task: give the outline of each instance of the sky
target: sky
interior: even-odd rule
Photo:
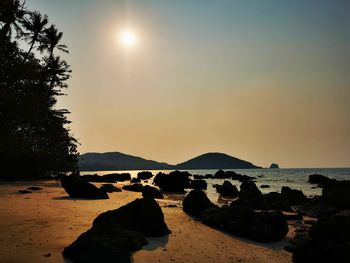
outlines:
[[[206,152],[223,152],[265,167],[276,161],[281,167],[350,167],[350,1],[300,0],[214,0],[143,0],[135,1],[102,0],[27,0],[27,8],[48,14],[50,22],[54,24],[64,33],[62,42],[68,45],[70,53],[66,55],[62,54],[73,70],[66,96],[60,98],[58,107],[70,109],[71,130],[80,143],[80,153],[117,151],[175,164]],[[120,32],[127,28],[133,31],[137,38],[135,46],[128,48],[122,46],[119,40]]]

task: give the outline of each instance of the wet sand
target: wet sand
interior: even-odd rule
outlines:
[[[52,181],[33,182],[0,183],[0,262],[4,263],[17,262],[35,263],[40,262],[70,262],[62,257],[61,251],[72,242],[82,233],[89,229],[94,218],[99,214],[111,209],[115,209],[141,197],[140,193],[125,191],[109,194],[110,200],[73,200],[68,198],[65,192],[58,182]],[[133,259],[135,263],[154,262],[199,262],[203,263],[224,262],[292,262],[290,253],[283,250],[284,246],[288,244],[288,239],[292,232],[282,241],[265,244],[258,243],[236,237],[204,225],[184,213],[181,207],[181,202],[165,199],[158,201],[164,213],[166,222],[172,233],[167,237],[148,239],[151,243],[134,254]],[[18,190],[25,189],[30,186],[40,186],[44,189],[28,194],[18,194]],[[169,204],[176,204],[178,207],[168,207]]]

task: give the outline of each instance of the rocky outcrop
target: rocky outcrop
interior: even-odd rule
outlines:
[[[298,242],[295,247],[290,250],[293,252],[293,262],[297,263],[320,262],[318,263],[341,262],[350,262],[350,210],[346,210],[328,217],[320,218],[311,228],[309,232],[309,236],[306,237],[303,242]]]
[[[78,237],[79,238],[63,250],[63,256],[75,263],[109,263],[114,262],[127,263],[131,263],[131,253],[138,250],[147,243],[145,236],[154,237],[158,237],[171,233],[164,221],[164,216],[160,207],[152,198],[144,198],[138,199],[118,209],[105,212],[101,214],[94,220],[92,228]]]
[[[117,182],[127,181],[131,180],[131,175],[128,173],[120,173],[122,174],[116,173],[111,173],[113,174],[99,175],[95,174],[89,175],[85,175],[81,176],[82,179],[88,182],[106,182],[110,183]]]
[[[183,201],[183,211],[191,215],[196,216],[200,216],[203,211],[209,208],[215,207],[215,205],[211,202],[203,191],[199,190],[193,190],[188,194],[187,194]]]
[[[207,188],[207,182],[205,180],[201,179],[194,179],[196,180],[192,180],[191,179],[189,188],[192,189],[197,189],[206,190]]]
[[[63,176],[61,179],[61,184],[70,197],[76,198],[97,199],[107,199],[109,198],[106,192],[98,188],[92,184],[87,182],[83,180],[77,176],[72,175],[70,176]]]
[[[286,186],[283,186],[281,190],[281,195],[283,199],[287,201],[290,205],[295,205],[302,204],[308,201],[307,197],[305,196],[301,190],[298,190],[292,189]]]
[[[215,185],[215,187],[217,191],[221,196],[228,197],[237,197],[239,192],[236,186],[232,185],[232,183],[228,181],[224,181],[222,185]]]
[[[238,206],[233,206],[229,207],[206,209],[202,214],[202,222],[206,224],[229,232],[235,235],[245,237],[260,242],[268,242],[280,240],[284,238],[288,232],[288,225],[286,220],[282,213],[277,211],[269,212],[256,212],[250,208]]]
[[[150,198],[143,198],[141,199],[137,199],[130,203],[120,208],[115,210],[111,210],[101,214],[93,220],[93,226],[96,227],[100,226],[107,227],[112,227],[118,224],[120,227],[141,232],[144,235],[148,237],[157,237],[165,235],[171,233],[164,221],[164,216],[161,209],[158,204],[154,199]]]
[[[272,163],[269,168],[270,169],[278,169],[279,167],[280,166],[276,163]]]
[[[316,184],[320,186],[326,185],[327,184],[333,181],[336,181],[333,179],[331,179],[325,176],[318,174],[311,174],[310,176],[309,174],[309,178],[308,182],[312,184]]]
[[[142,192],[143,188],[143,185],[139,183],[135,183],[133,184],[125,185],[121,188],[124,190],[136,192]]]
[[[189,187],[190,185],[190,181],[189,176],[191,175],[187,172],[173,171],[168,174],[162,173],[158,173],[155,177],[153,181],[154,184],[159,187],[162,191],[171,192],[184,192],[184,189]]]
[[[142,195],[144,198],[148,198],[163,199],[164,197],[162,193],[156,188],[148,185],[145,185],[142,189]]]
[[[332,181],[330,182],[329,182],[323,186],[322,194],[322,198],[324,203],[332,205],[339,208],[346,209],[350,209],[350,181]]]
[[[151,172],[147,171],[140,171],[142,172],[138,172],[137,177],[138,179],[143,180],[147,180],[153,177],[153,174]]]
[[[104,184],[99,188],[103,191],[109,193],[117,192],[121,192],[122,191],[121,189],[117,187],[112,184]]]

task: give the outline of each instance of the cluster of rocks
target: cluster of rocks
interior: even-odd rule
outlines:
[[[82,234],[70,245],[64,249],[63,253],[64,257],[75,263],[94,263],[92,262],[106,263],[115,262],[128,263],[132,262],[131,255],[134,251],[140,250],[142,246],[148,243],[145,237],[160,237],[171,233],[164,220],[163,212],[157,202],[151,198],[142,198],[134,201],[118,209],[108,211],[99,215],[93,222],[92,228]]]
[[[128,173],[112,173],[110,174],[100,175],[96,174],[88,175],[81,175],[80,178],[88,182],[105,182],[110,183],[127,181],[131,180],[131,175]]]
[[[286,219],[280,211],[262,211],[258,212],[248,207],[236,205],[232,202],[230,206],[218,207],[211,202],[203,191],[199,190],[192,190],[185,198],[183,201],[183,211],[193,216],[199,217],[203,223],[216,228],[224,230],[235,235],[248,238],[260,242],[267,242],[280,240],[285,237],[288,232],[288,225]]]
[[[18,193],[23,194],[28,194],[33,192],[31,191],[38,191],[43,189],[41,187],[33,186],[31,187],[27,187],[27,188],[22,190],[18,190]]]
[[[298,212],[308,216],[318,218],[307,231],[297,233],[291,242],[292,246],[286,248],[293,253],[293,262],[299,263],[310,262],[319,262],[323,263],[330,262],[350,262],[350,181],[339,181],[315,174],[309,176],[309,183],[316,184],[323,188],[321,197],[316,197],[308,203],[297,207]]]

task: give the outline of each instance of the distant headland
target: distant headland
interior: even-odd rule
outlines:
[[[213,152],[203,154],[181,163],[174,165],[163,162],[160,162],[118,152],[108,152],[104,153],[86,153],[81,155],[79,159],[79,169],[82,171],[114,170],[150,170],[183,169],[251,169],[262,168],[247,161],[222,153]]]

